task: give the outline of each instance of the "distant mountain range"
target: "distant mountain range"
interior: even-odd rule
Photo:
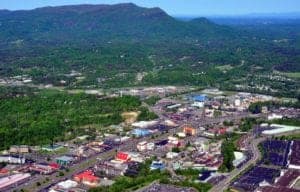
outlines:
[[[300,19],[300,12],[288,12],[284,13],[255,13],[239,15],[207,15],[204,17],[209,18],[221,18],[226,19],[224,18],[230,19],[236,18],[234,19],[241,19],[245,18],[250,19],[267,19],[265,18],[272,19]],[[178,15],[173,15],[173,17],[177,18],[184,21],[188,21],[193,19],[195,18],[202,17],[204,16],[200,16],[194,15],[196,16]]]
[[[26,11],[10,11],[4,10],[0,11],[0,37],[2,41],[9,41],[22,40],[34,42],[44,41],[51,42],[76,42],[89,41],[89,42],[113,40],[127,40],[156,39],[177,39],[179,40],[187,38],[214,38],[217,36],[220,38],[216,32],[221,32],[229,29],[216,25],[204,18],[200,18],[187,22],[180,21],[170,16],[159,8],[142,8],[130,3],[125,4],[107,5],[81,5],[71,6],[47,7]]]
[[[82,5],[51,7],[45,7],[32,10],[10,11],[0,9],[0,77],[24,74],[31,76],[36,83],[57,83],[61,79],[65,79],[65,74],[75,70],[85,75],[86,79],[79,81],[73,78],[67,79],[69,84],[73,86],[104,84],[112,86],[126,86],[137,83],[134,78],[138,74],[144,76],[141,84],[186,84],[209,85],[226,82],[231,85],[238,82],[233,79],[241,79],[251,73],[255,74],[271,72],[275,69],[286,71],[300,71],[299,64],[299,25],[284,24],[266,26],[259,22],[257,26],[238,27],[217,24],[211,20],[206,18],[180,19],[172,17],[159,8],[143,8],[130,3],[111,5]]]
[[[284,19],[300,19],[300,12],[288,12],[284,13],[255,13],[243,15],[238,16],[236,17],[245,18],[272,18],[281,19],[279,18]],[[234,17],[233,15],[232,17]]]

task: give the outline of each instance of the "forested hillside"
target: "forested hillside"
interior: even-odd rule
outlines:
[[[242,27],[218,25],[205,18],[201,18],[185,21],[173,18],[159,8],[142,8],[130,3],[126,4],[108,5],[84,5],[41,8],[27,11],[0,11],[0,74],[1,78],[19,75],[27,75],[32,77],[34,83],[62,85],[74,88],[85,87],[117,87],[141,85],[167,84],[180,85],[196,85],[234,88],[234,86],[241,84],[245,87],[263,83],[270,90],[284,89],[286,80],[275,80],[270,79],[274,71],[285,72],[299,72],[300,53],[299,38],[299,23],[294,25],[282,24],[278,27],[273,25],[269,28],[262,25],[247,27]],[[297,92],[299,84],[297,78],[287,82]],[[72,71],[76,71],[81,77],[76,77],[69,75]]]

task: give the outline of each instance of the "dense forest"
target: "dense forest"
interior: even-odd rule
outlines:
[[[114,124],[118,124],[123,121],[121,113],[125,111],[142,111],[142,116],[138,118],[143,120],[155,118],[152,113],[148,112],[145,108],[141,108],[141,103],[139,99],[135,97],[128,96],[113,98],[100,99],[93,95],[79,94],[68,94],[64,92],[50,91],[39,91],[35,93],[17,90],[4,90],[7,88],[0,88],[0,94],[2,98],[0,101],[0,115],[2,120],[0,122],[0,145],[2,149],[14,144],[24,144],[35,145],[50,144],[56,141],[62,141],[66,139],[71,139],[78,135],[83,134],[85,130],[80,127],[95,124],[102,126],[106,126]]]

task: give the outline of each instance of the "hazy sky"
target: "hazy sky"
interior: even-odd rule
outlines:
[[[0,9],[8,9],[12,10],[25,9],[32,9],[37,7],[62,5],[79,4],[112,4],[124,2],[132,2],[138,5],[146,7],[159,7],[163,9],[167,12],[172,15],[195,15],[199,16],[216,15],[240,15],[252,13],[273,13],[296,12],[300,12],[300,0],[131,0],[127,1],[121,0],[0,0]]]

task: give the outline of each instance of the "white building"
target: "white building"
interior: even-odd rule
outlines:
[[[156,121],[138,121],[140,122],[136,122],[131,125],[134,127],[141,128],[145,128],[156,125],[158,122]]]
[[[143,141],[137,144],[137,149],[140,151],[153,150],[155,146],[156,145],[152,142],[149,142],[149,143],[145,141]]]
[[[267,116],[269,117],[266,119],[270,120],[281,119],[284,117],[282,115],[278,115],[278,114],[273,113]]]
[[[67,180],[65,181],[59,182],[58,184],[51,188],[49,192],[53,192],[68,191],[70,189],[74,188],[78,186],[78,183],[75,181],[71,180]]]
[[[246,157],[242,152],[234,151],[234,156],[235,158],[233,162],[233,164],[236,168],[238,166],[246,160]]]
[[[137,145],[137,149],[140,151],[144,151],[147,150],[147,142],[145,141],[141,141],[143,142],[139,142]]]
[[[171,159],[177,158],[179,155],[179,153],[173,152],[169,152],[166,154],[166,158]]]
[[[18,183],[19,182],[23,181],[27,179],[31,176],[29,173],[24,173],[26,174],[18,174],[12,175],[5,177],[1,178],[0,181],[0,191],[1,191],[10,186]]]
[[[168,143],[176,145],[179,143],[179,139],[177,137],[169,136],[168,139]]]
[[[205,107],[204,106],[204,102],[195,101],[191,106],[201,108]]]
[[[24,157],[10,156],[0,156],[0,162],[14,164],[23,164],[25,163],[25,159]]]

